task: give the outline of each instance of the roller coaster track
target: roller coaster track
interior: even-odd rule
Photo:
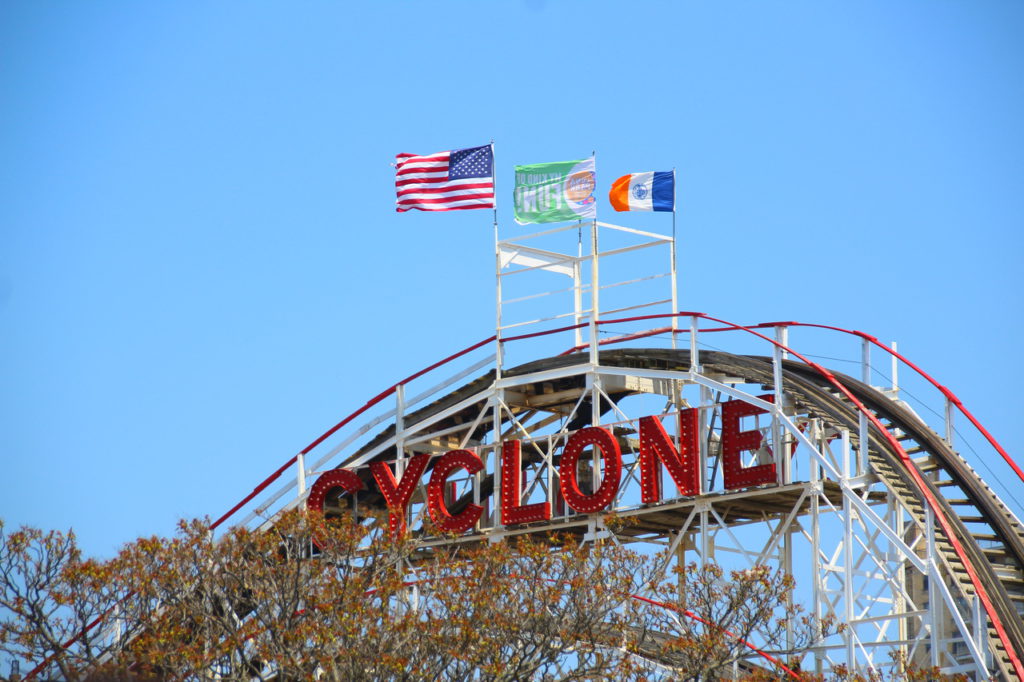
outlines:
[[[871,470],[916,522],[905,540],[924,557],[929,539],[920,529],[932,527],[937,554],[956,596],[966,600],[981,596],[987,603],[991,623],[984,646],[992,653],[992,667],[1001,679],[1020,679],[1014,665],[1024,647],[1024,628],[1020,615],[1024,610],[1024,526],[955,450],[907,407],[881,391],[835,371],[824,375],[812,365],[786,360],[782,367],[783,391],[799,410],[856,434],[861,411],[856,402],[869,409],[875,425],[869,432],[868,452]],[[472,419],[484,406],[495,375],[492,371],[404,417],[408,430],[461,403],[464,407],[429,427],[469,442],[480,440],[493,426]],[[584,374],[577,374],[518,387],[521,411],[531,411],[542,403],[545,410],[569,410],[585,391]],[[772,358],[705,351],[699,356],[702,372],[737,377],[773,390]],[[599,366],[665,371],[690,370],[689,350],[618,349],[599,352]],[[339,465],[345,467],[395,459],[396,448],[380,446],[394,440],[395,426],[386,428]],[[587,362],[583,354],[572,354],[532,362],[504,371],[504,378],[529,377]],[[483,479],[479,494],[482,499],[495,494],[493,477]],[[360,498],[363,505],[383,507],[383,499],[371,491]],[[453,514],[472,501],[467,495],[450,506]],[[588,418],[580,417],[565,428],[570,431],[584,426]],[[613,403],[631,394],[628,390],[609,394]],[[360,468],[370,491],[375,487],[365,468]],[[602,414],[614,408],[611,402],[601,401]],[[512,430],[511,418],[502,421],[503,430]],[[945,518],[946,524],[936,523],[930,516]]]
[[[802,360],[774,362],[779,358],[702,350],[696,359],[687,350],[646,348],[604,350],[591,354],[571,352],[502,370],[500,379],[516,386],[506,398],[510,411],[493,422],[481,421],[479,416],[496,394],[497,376],[493,370],[402,416],[402,430],[415,431],[418,424],[470,447],[485,442],[488,436],[510,437],[530,416],[539,420],[526,429],[532,433],[559,416],[572,415],[561,428],[568,432],[589,425],[592,406],[587,391],[587,372],[610,368],[651,372],[732,377],[773,391],[777,375],[789,407],[850,434],[854,451],[862,447],[857,434],[867,434],[868,473],[913,521],[903,531],[902,541],[927,565],[926,579],[942,580],[948,588],[944,594],[932,590],[927,599],[974,603],[975,661],[979,650],[986,661],[984,666],[995,679],[1024,680],[1024,623],[1024,526],[954,448],[905,405],[889,394],[846,375],[827,370],[757,331],[783,326],[818,327],[856,336],[893,353],[866,334],[830,327],[785,322],[742,327],[695,312],[601,321],[600,326],[686,316],[694,321],[689,333],[696,335],[698,319],[724,326],[699,332],[736,331],[752,334]],[[378,395],[309,444],[211,525],[217,528],[262,494],[297,462],[355,420],[412,381],[453,360],[495,343],[493,336],[428,367]],[[369,486],[359,497],[360,506],[381,507],[385,505],[365,464],[396,459],[399,453],[395,423],[334,458],[329,467],[353,468]],[[949,402],[969,418],[1022,482],[1024,474],[1010,456],[951,393],[901,356],[897,356],[936,387]],[[606,415],[637,390],[621,386],[609,389],[593,411]],[[664,327],[602,341],[601,347],[661,334],[688,332]],[[297,484],[293,482],[273,494],[241,523],[260,517]],[[678,523],[678,515],[650,513],[653,532],[663,532]],[[496,497],[494,478],[486,476],[476,484],[477,501]],[[506,343],[575,329],[578,325],[501,340]],[[826,494],[838,500],[845,494],[834,481],[825,481]],[[473,501],[468,494],[448,505],[452,514]],[[965,618],[952,603],[946,605],[955,618]],[[523,467],[536,463],[524,449]],[[924,609],[938,608],[939,604],[925,602]],[[39,673],[42,663],[28,677]]]
[[[996,666],[1006,680],[1016,677],[1007,643],[1016,652],[1024,650],[1024,625],[1020,615],[1024,610],[1024,527],[957,452],[908,408],[877,390],[850,377],[832,372],[833,376],[870,410],[912,459],[900,456],[887,440],[872,432],[869,453],[873,471],[897,497],[906,510],[923,526],[927,527],[924,485],[939,507],[937,512],[947,518],[956,540],[967,556],[962,556],[955,551],[953,540],[942,528],[936,528],[936,547],[949,572],[956,577],[956,584],[963,598],[974,597],[979,588],[972,580],[968,566],[980,578],[981,588],[987,592],[1005,629],[1008,642],[992,626],[988,630],[989,645],[996,654]],[[801,363],[785,362],[784,374],[788,392],[805,393],[809,410],[821,410],[823,418],[836,421],[854,430],[858,417],[858,409],[813,369]],[[764,358],[761,376],[770,376],[770,360]],[[920,536],[917,540],[922,550],[927,539]],[[920,476],[912,476],[909,467],[915,468]]]

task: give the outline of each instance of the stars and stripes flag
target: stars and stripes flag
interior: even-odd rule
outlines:
[[[428,155],[396,154],[396,211],[403,212],[413,209],[429,211],[439,211],[486,208],[495,208],[493,169],[493,151],[490,144],[478,147],[440,152]]]

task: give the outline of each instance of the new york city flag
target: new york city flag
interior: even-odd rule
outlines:
[[[645,172],[626,175],[619,178],[614,182],[609,194],[610,202],[616,211],[659,211],[672,212],[674,207],[674,171],[667,172]]]

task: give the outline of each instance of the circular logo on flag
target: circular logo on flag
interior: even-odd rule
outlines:
[[[567,199],[571,202],[587,204],[594,201],[593,194],[596,184],[593,171],[581,171],[570,174],[565,182],[565,190]]]
[[[649,191],[647,185],[642,183],[638,183],[632,186],[632,193],[634,197],[639,200],[645,200],[649,194]]]

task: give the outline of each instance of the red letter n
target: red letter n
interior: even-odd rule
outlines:
[[[677,451],[659,419],[652,416],[640,418],[640,466],[642,502],[649,504],[661,501],[662,491],[659,461],[664,464],[682,497],[700,494],[699,430],[698,409],[692,408],[681,411],[679,416],[680,430],[680,452]]]

